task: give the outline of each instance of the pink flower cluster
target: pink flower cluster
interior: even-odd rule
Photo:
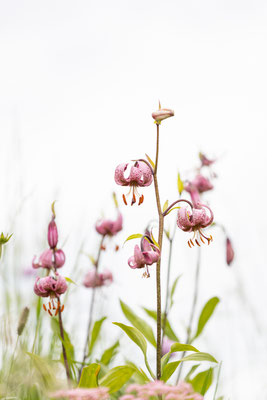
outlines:
[[[181,382],[176,386],[172,386],[168,385],[162,381],[154,381],[148,383],[144,385],[135,384],[129,385],[126,390],[126,394],[121,397],[120,396],[120,400],[136,400],[134,399],[143,400],[149,400],[153,397],[158,396],[164,396],[164,400],[202,400],[205,398],[198,393],[195,392],[190,384],[185,382]]]
[[[52,398],[66,398],[72,400],[108,400],[109,396],[108,392],[108,388],[100,387],[96,388],[90,388],[88,389],[80,388],[61,390],[59,390],[55,392],[50,394],[51,399]]]
[[[44,297],[50,297],[51,301],[50,300],[47,307],[44,303],[43,306],[44,310],[48,312],[50,316],[57,315],[59,310],[63,311],[65,305],[61,306],[60,296],[66,292],[68,286],[65,278],[57,273],[57,269],[62,267],[65,262],[65,255],[62,249],[57,249],[58,237],[58,233],[57,226],[55,222],[55,215],[53,210],[52,219],[48,227],[48,243],[50,248],[45,250],[40,256],[37,264],[35,261],[35,256],[31,265],[35,269],[40,268],[44,268],[48,270],[48,273],[53,270],[54,276],[50,275],[42,278],[38,277],[36,278],[34,286],[34,291],[37,296]],[[55,298],[57,300],[57,304],[53,303]]]

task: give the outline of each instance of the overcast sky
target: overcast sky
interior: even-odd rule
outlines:
[[[162,106],[175,109],[175,117],[162,123],[159,174],[162,202],[177,198],[176,179],[178,170],[185,176],[198,165],[197,155],[200,150],[218,159],[215,169],[218,175],[214,192],[205,196],[215,214],[215,219],[225,225],[235,245],[236,260],[231,271],[224,264],[224,238],[219,230],[214,232],[215,242],[208,248],[203,248],[202,286],[199,309],[210,296],[219,295],[222,301],[205,337],[199,345],[223,361],[221,394],[232,400],[261,399],[267,396],[266,374],[267,324],[265,313],[267,276],[266,267],[266,215],[265,208],[267,174],[266,163],[267,99],[267,3],[263,0],[146,1],[108,0],[89,1],[49,0],[44,1],[2,0],[0,4],[0,159],[1,176],[0,195],[0,231],[15,231],[10,246],[19,246],[20,254],[16,261],[22,268],[30,264],[32,256],[41,250],[52,202],[56,197],[58,222],[67,257],[66,270],[70,271],[81,243],[86,238],[86,251],[93,253],[99,239],[93,231],[93,225],[100,214],[115,217],[111,194],[116,189],[127,227],[117,240],[121,244],[130,233],[142,232],[148,221],[157,215],[152,187],[144,189],[145,201],[142,207],[124,207],[121,201],[122,188],[116,186],[113,178],[116,165],[148,154],[154,158],[155,146],[155,127],[151,116],[161,99]],[[121,253],[104,258],[103,262],[113,270],[117,280],[115,292],[131,305],[154,305],[154,271],[149,281],[141,278],[141,274],[127,267],[127,259],[132,254],[134,243],[126,244]],[[195,264],[196,252],[186,247],[187,236],[178,234],[174,258],[180,266],[172,269],[172,279],[183,270],[185,278],[177,299],[184,304],[181,318],[186,322]],[[80,262],[86,272],[88,261],[82,257]],[[166,222],[173,227],[175,215]],[[112,312],[119,310],[115,298]]]

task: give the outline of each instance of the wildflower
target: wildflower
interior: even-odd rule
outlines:
[[[40,256],[38,262],[35,262],[36,256],[33,258],[32,265],[33,268],[45,268],[49,269],[53,268],[53,267],[57,269],[62,267],[64,265],[65,261],[65,255],[63,251],[64,250],[58,249],[59,250],[46,249]]]
[[[141,400],[149,400],[154,397],[163,396],[165,400],[204,400],[204,397],[198,393],[194,392],[193,388],[190,384],[185,382],[181,382],[176,386],[168,385],[162,381],[153,381],[143,385],[135,384],[129,385],[126,390],[126,394],[118,399],[121,400],[132,400],[136,399]]]
[[[227,237],[226,240],[226,261],[228,266],[230,266],[234,258],[234,252],[231,240]]]
[[[202,166],[208,166],[212,165],[215,161],[216,160],[211,160],[207,158],[204,154],[200,152],[199,155],[200,160],[202,164]]]
[[[49,222],[48,230],[48,234],[47,239],[48,237],[48,243],[51,249],[55,249],[57,245],[58,241],[58,233],[57,226],[55,221],[55,217],[54,214],[50,223]]]
[[[214,216],[212,210],[207,206],[203,204],[199,203],[198,206],[200,208],[193,208],[193,210],[188,211],[187,207],[183,207],[178,210],[177,221],[177,226],[181,229],[186,232],[193,232],[194,234],[192,238],[188,242],[189,247],[194,246],[194,242],[200,247],[200,242],[205,243],[203,239],[207,240],[208,244],[213,240],[212,236],[208,237],[203,233],[202,229],[210,225],[213,221]],[[204,207],[208,209],[211,215],[208,215]]]
[[[102,273],[98,273],[95,269],[91,269],[86,275],[83,283],[85,287],[89,288],[93,288],[100,287],[102,286],[111,284],[113,281],[113,276],[111,272],[112,271],[106,270]]]
[[[2,251],[3,245],[4,245],[9,241],[12,236],[12,234],[10,235],[5,235],[4,236],[3,231],[0,236],[0,260],[2,255]]]
[[[213,186],[209,179],[200,174],[198,175],[197,175],[191,183],[199,192],[200,193],[202,193],[213,189]]]
[[[103,387],[100,387],[96,388],[77,388],[73,389],[59,390],[55,392],[50,394],[50,397],[55,398],[66,398],[72,400],[108,400],[109,397],[108,388]]]
[[[162,350],[161,348],[162,356],[163,356],[168,353],[170,352],[171,348],[171,347],[174,342],[166,337],[164,337],[162,343]]]
[[[122,230],[122,223],[123,221],[121,213],[118,213],[118,216],[116,220],[114,221],[108,219],[104,219],[102,220],[97,222],[95,227],[97,232],[102,235],[104,236],[106,235],[113,236],[117,234],[118,232]]]
[[[144,274],[145,278],[150,276],[149,271],[147,265],[151,265],[155,263],[159,260],[160,256],[160,251],[157,246],[152,243],[149,242],[147,238],[144,235],[141,241],[141,248],[137,245],[135,246],[134,251],[134,255],[128,259],[128,265],[133,269],[138,269],[146,267],[146,271]]]
[[[41,297],[50,297],[51,301],[50,300],[48,304],[48,308],[44,303],[43,306],[44,310],[48,312],[50,316],[53,316],[52,311],[54,311],[56,316],[60,308],[61,307],[61,313],[63,310],[65,305],[61,305],[59,297],[60,295],[65,293],[67,289],[67,284],[65,278],[58,274],[57,273],[56,277],[49,276],[41,278],[37,277],[34,286],[34,290],[35,294]],[[54,299],[57,299],[57,306],[55,303]]]
[[[124,194],[122,195],[124,203],[127,205],[126,197],[132,192],[132,197],[131,206],[136,202],[136,196],[139,200],[138,205],[142,204],[144,200],[144,196],[139,194],[136,187],[140,187],[149,186],[152,182],[153,178],[153,174],[151,168],[145,163],[141,161],[136,161],[130,170],[128,177],[125,176],[125,173],[129,164],[125,164],[125,163],[118,165],[115,171],[115,181],[118,185],[125,186],[130,186],[129,193],[125,196]]]
[[[162,110],[161,105],[159,101],[159,109],[156,111],[152,113],[152,117],[155,121],[155,123],[160,124],[162,120],[166,119],[170,117],[174,116],[174,111],[170,109],[163,109]]]

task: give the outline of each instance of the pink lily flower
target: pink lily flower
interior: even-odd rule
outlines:
[[[40,256],[38,262],[35,262],[36,256],[34,257],[32,262],[32,266],[34,269],[41,268],[45,268],[49,269],[53,268],[53,262],[55,261],[55,265],[54,266],[56,269],[60,268],[64,265],[65,261],[65,255],[62,249],[55,250],[55,260],[54,259],[53,249],[46,249]]]
[[[194,233],[193,237],[188,242],[189,247],[194,246],[193,239],[197,245],[200,246],[200,242],[205,243],[203,239],[207,240],[208,246],[213,239],[212,236],[208,237],[204,234],[202,229],[210,225],[213,221],[214,216],[212,210],[208,206],[199,203],[198,206],[200,208],[194,208],[193,210],[189,210],[185,207],[183,207],[178,210],[177,221],[177,226],[185,232],[192,232]],[[204,207],[209,210],[210,214],[209,216],[204,208]]]
[[[48,234],[47,239],[48,237],[48,243],[51,249],[52,249],[56,248],[58,241],[58,233],[57,226],[55,221],[55,217],[54,214],[50,223],[49,222],[48,230]]]
[[[128,265],[133,269],[138,269],[146,267],[146,271],[144,274],[145,277],[150,277],[149,271],[147,265],[151,265],[155,263],[159,260],[160,256],[160,251],[157,246],[156,246],[152,243],[150,243],[144,236],[141,240],[141,248],[137,245],[135,246],[134,251],[134,255],[128,259]]]
[[[234,251],[231,240],[227,237],[226,240],[226,261],[228,266],[230,266],[234,259]]]
[[[122,225],[123,221],[122,214],[118,212],[118,216],[116,220],[114,221],[108,219],[104,219],[100,221],[97,221],[96,226],[95,224],[96,231],[100,234],[104,236],[106,235],[113,236],[117,234],[118,232],[122,230]]]
[[[97,273],[96,269],[91,269],[86,275],[83,283],[85,287],[89,288],[93,288],[100,287],[102,286],[111,284],[113,281],[113,276],[111,272],[112,271],[106,270],[102,273]]]
[[[209,179],[200,174],[198,175],[197,175],[191,183],[192,185],[196,187],[200,194],[201,193],[214,189],[213,188],[213,186]]]
[[[37,277],[34,286],[34,290],[35,294],[41,297],[49,297],[53,298],[65,293],[67,289],[67,285],[66,281],[64,277],[58,274],[57,273],[56,278],[55,278],[51,276],[43,277],[44,278]]]
[[[142,195],[140,196],[137,190],[137,187],[141,187],[148,186],[152,183],[153,177],[152,169],[144,162],[140,161],[136,161],[130,169],[128,177],[124,176],[128,166],[129,165],[125,163],[118,165],[115,171],[115,181],[118,185],[125,186],[130,186],[129,192],[126,196],[132,193],[132,197],[131,206],[136,202],[136,196],[139,200],[138,205],[142,204],[144,200],[144,196]],[[125,194],[122,195],[125,205],[127,205]]]

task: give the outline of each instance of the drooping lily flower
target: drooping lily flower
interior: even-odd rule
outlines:
[[[189,247],[194,246],[194,242],[200,247],[200,241],[205,244],[204,239],[209,243],[213,240],[212,236],[208,237],[203,233],[203,229],[210,225],[213,221],[214,216],[212,210],[207,206],[203,204],[199,203],[197,208],[193,208],[193,210],[188,209],[185,207],[179,208],[177,216],[177,226],[185,232],[193,232],[194,234],[192,238],[188,242]],[[210,214],[209,216],[204,208],[209,210]]]
[[[200,194],[201,193],[214,189],[213,188],[213,186],[209,179],[200,174],[199,173],[191,182],[191,184],[196,187]]]
[[[113,236],[117,234],[118,232],[122,230],[122,224],[123,220],[122,215],[119,211],[117,219],[114,221],[108,219],[104,219],[100,221],[97,221],[96,226],[95,224],[96,231],[100,234],[104,236],[106,235]]]
[[[44,310],[48,312],[50,316],[53,316],[53,311],[55,317],[58,313],[60,308],[62,313],[64,309],[64,305],[61,305],[59,298],[60,295],[65,293],[67,289],[67,284],[66,279],[62,276],[56,273],[56,277],[51,276],[43,277],[44,278],[37,277],[34,286],[34,290],[35,294],[41,297],[50,297],[50,300],[47,306],[44,303],[43,306]],[[57,305],[56,303],[57,300]]]
[[[38,262],[35,262],[36,256],[34,257],[32,262],[32,266],[34,269],[41,268],[45,268],[49,269],[53,268],[53,266],[57,269],[62,267],[64,265],[65,261],[65,255],[63,251],[64,250],[58,249],[59,250],[46,249],[39,257],[39,258]]]
[[[128,259],[128,265],[133,269],[138,269],[146,267],[146,271],[143,276],[148,277],[150,277],[149,271],[147,266],[155,263],[159,260],[160,256],[160,251],[156,245],[152,243],[151,244],[145,236],[141,240],[141,248],[137,245],[135,246],[134,251],[134,255]]]
[[[98,273],[95,269],[91,269],[86,275],[83,283],[85,287],[89,288],[93,288],[100,287],[102,286],[111,284],[113,281],[113,276],[111,272],[112,271],[106,270],[102,273]]]
[[[226,240],[226,261],[228,266],[230,266],[233,261],[234,257],[234,251],[231,240],[227,237]]]
[[[160,124],[162,120],[166,119],[170,117],[174,116],[174,111],[170,109],[163,109],[162,110],[161,105],[159,101],[159,109],[156,111],[152,113],[152,117],[155,121],[155,123]]]
[[[140,161],[136,161],[130,169],[128,177],[126,175],[126,171],[129,164],[125,163],[118,165],[115,171],[115,181],[118,185],[125,186],[130,186],[130,189],[127,195],[122,195],[124,203],[127,205],[126,197],[132,193],[132,197],[131,206],[136,202],[136,196],[139,200],[138,205],[142,204],[144,200],[144,196],[139,194],[136,187],[141,187],[148,186],[152,183],[153,179],[153,174],[151,168],[144,162]]]

